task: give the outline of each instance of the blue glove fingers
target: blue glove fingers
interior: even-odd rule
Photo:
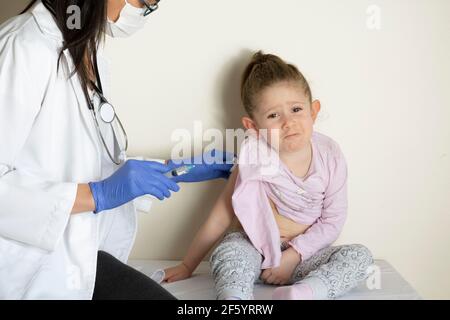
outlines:
[[[227,180],[230,177],[231,173],[229,170],[223,170],[225,171],[220,171],[219,176],[219,177]]]
[[[163,189],[167,190],[171,190],[175,192],[179,192],[180,188],[175,182],[165,176],[163,173],[166,173],[174,169],[176,167],[172,164],[165,165],[155,162],[149,162],[147,161],[143,164],[145,165],[144,170],[145,177],[147,181],[156,180],[160,182]],[[148,170],[149,167],[152,170]],[[152,171],[156,170],[157,172]]]
[[[174,164],[168,165],[163,164],[158,162],[150,161],[142,161],[143,168],[150,169],[154,170],[161,173],[166,173],[174,169]]]
[[[143,182],[144,188],[148,188],[148,186],[154,187],[158,189],[164,196],[168,198],[171,196],[170,191],[171,190],[176,192],[180,189],[178,185],[163,175],[162,173],[153,171],[154,170],[148,170],[148,168],[144,168],[142,172],[143,175],[141,179]]]
[[[176,176],[170,179],[176,183],[183,182],[184,182],[182,178],[184,176]]]
[[[150,177],[149,177],[147,181],[145,182],[144,191],[147,195],[148,194],[154,195],[158,197],[158,199],[163,200],[165,196],[166,198],[170,198],[170,192],[166,186],[163,183],[156,179],[154,175]],[[163,198],[161,198],[156,195],[159,195]]]
[[[167,189],[177,192],[181,189],[180,188],[177,183],[172,180],[174,179],[170,179],[165,176],[161,174],[159,175],[154,175],[154,179],[155,178],[164,185]]]
[[[176,192],[180,191],[180,187],[174,182],[162,174],[172,170],[173,166],[169,165],[164,165],[160,163],[156,162],[149,161],[145,161],[141,164],[143,164],[143,171],[145,180],[147,183],[149,182],[155,186],[163,193],[165,197],[169,198],[171,195],[169,190]]]
[[[225,164],[212,164],[211,163],[210,168],[214,170],[225,171],[230,171],[230,170],[233,166],[233,164],[229,164],[223,163]]]
[[[203,154],[190,159],[178,160],[169,160],[168,165],[178,167],[182,166],[184,164],[194,164],[195,166],[187,173],[180,176],[170,178],[174,182],[197,182],[211,180],[219,178],[227,179],[234,164],[235,155],[233,153],[225,152],[214,149]],[[176,161],[177,164],[173,163]]]
[[[157,188],[155,188],[148,194],[152,195],[162,201],[163,199],[164,201],[164,194]]]
[[[137,178],[133,179],[135,188],[129,189],[131,192],[133,198],[147,194],[156,196],[158,199],[162,200],[166,196],[171,196],[164,184],[159,181],[155,176],[160,175],[160,173],[148,168],[148,165],[144,165],[142,161],[135,164],[138,166],[135,174]]]
[[[171,194],[169,190],[163,186],[160,186],[159,190],[163,193],[164,197],[169,198],[171,197]]]

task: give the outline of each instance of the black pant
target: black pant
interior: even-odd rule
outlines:
[[[123,263],[111,255],[102,251],[98,251],[97,272],[93,300],[176,300],[176,298],[166,290],[147,276],[131,267]]]

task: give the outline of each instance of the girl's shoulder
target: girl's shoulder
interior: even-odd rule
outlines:
[[[340,158],[344,158],[342,151],[338,143],[333,139],[325,134],[314,131],[312,135],[312,142],[316,150],[322,158],[333,159]]]

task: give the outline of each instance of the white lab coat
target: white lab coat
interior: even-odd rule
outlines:
[[[95,280],[97,251],[102,250],[107,251],[123,262],[127,261],[136,233],[136,211],[133,203],[96,215],[91,212],[74,215],[70,214],[76,196],[77,184],[100,180],[107,177],[117,168],[106,155],[87,105],[78,77],[67,78],[68,73],[73,67],[68,50],[64,52],[59,71],[57,73],[57,62],[62,44],[62,35],[52,17],[39,0],[30,12],[10,19],[0,27],[0,299],[92,299]],[[98,62],[103,84],[107,89],[106,62],[99,52]]]

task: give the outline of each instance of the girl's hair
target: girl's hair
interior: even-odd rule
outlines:
[[[42,0],[43,4],[52,14],[58,26],[62,33],[64,41],[58,60],[58,69],[64,50],[68,49],[74,64],[74,68],[70,75],[78,74],[83,87],[86,88],[89,82],[89,69],[93,64],[94,58],[97,54],[98,46],[103,38],[104,29],[107,22],[106,3],[107,0]],[[67,26],[67,19],[71,16],[67,12],[68,7],[73,5],[78,6],[81,12],[80,21],[81,19],[81,28],[69,29]],[[21,13],[22,14],[29,10],[38,0],[32,0],[30,3]]]
[[[241,96],[242,102],[247,113],[252,116],[255,109],[255,101],[259,94],[265,89],[279,82],[292,81],[297,82],[303,87],[305,95],[308,97],[310,104],[312,101],[312,94],[308,82],[296,66],[287,63],[277,56],[272,54],[265,54],[261,51],[259,51],[253,55],[252,59],[246,68],[243,74],[241,84]]]

